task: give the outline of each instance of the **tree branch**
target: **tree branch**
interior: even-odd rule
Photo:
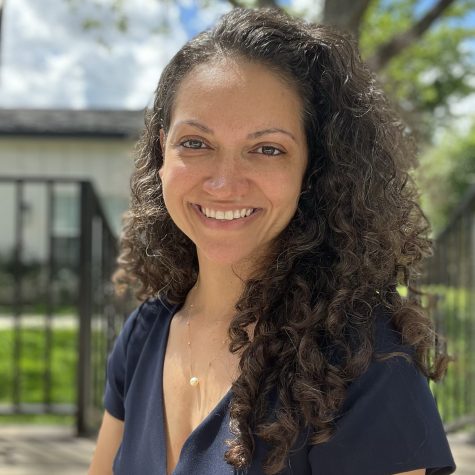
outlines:
[[[228,0],[228,1],[232,6],[234,8],[239,8],[244,6],[237,0]]]
[[[395,56],[419,39],[455,0],[439,0],[421,19],[405,32],[396,35],[387,42],[381,45],[376,52],[366,63],[376,72],[380,70]]]
[[[276,2],[276,0],[257,0],[256,3],[256,7],[263,8],[267,7],[268,8],[278,8],[280,9],[279,5]],[[246,7],[246,5],[240,1],[238,0],[227,0],[232,6],[234,8]]]

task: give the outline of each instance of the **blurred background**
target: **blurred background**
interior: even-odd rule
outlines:
[[[475,475],[475,93],[475,0],[0,0],[0,474],[85,474],[101,412],[106,355],[133,302],[115,297],[108,279],[114,267],[121,216],[127,206],[134,144],[143,125],[143,111],[152,99],[161,70],[183,43],[235,6],[276,6],[305,19],[335,25],[353,33],[364,57],[418,141],[420,167],[413,173],[421,189],[420,203],[432,222],[435,253],[426,266],[421,281],[431,297],[424,297],[439,330],[447,339],[438,341],[455,357],[445,380],[432,388],[460,468],[457,473]]]

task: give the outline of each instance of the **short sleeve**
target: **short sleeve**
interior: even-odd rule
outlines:
[[[337,423],[334,435],[328,442],[311,446],[308,455],[308,459],[313,475],[389,475],[423,468],[427,468],[426,475],[441,475],[450,474],[455,471],[455,465],[435,402],[426,380],[414,365],[403,356],[395,356],[382,361],[374,361],[366,372],[349,386],[346,400]]]
[[[104,396],[104,407],[111,415],[118,419],[123,420],[125,416],[124,405],[126,385],[125,383],[127,362],[127,347],[138,318],[139,310],[137,309],[129,316],[124,326],[118,336],[115,342],[112,350],[108,357],[106,375],[106,384]]]

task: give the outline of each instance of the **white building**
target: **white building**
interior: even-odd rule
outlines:
[[[128,205],[130,175],[133,167],[133,147],[143,126],[143,111],[57,110],[0,110],[0,177],[24,178],[29,177],[63,177],[91,180],[100,196],[106,214],[113,229],[118,233],[122,214]],[[41,261],[46,254],[47,242],[46,225],[47,193],[45,185],[25,184],[23,202],[24,213],[22,237],[25,257]],[[54,187],[55,205],[54,234],[56,238],[76,239],[78,235],[78,190],[76,186],[63,185]],[[8,255],[13,248],[15,240],[15,186],[3,180],[0,184],[0,256]]]

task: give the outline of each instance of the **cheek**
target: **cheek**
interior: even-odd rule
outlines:
[[[301,175],[284,173],[278,176],[275,176],[271,183],[273,185],[268,187],[268,195],[273,202],[278,206],[283,208],[287,208],[290,210],[294,210],[297,206],[301,191],[302,181]]]
[[[162,189],[164,200],[166,206],[170,211],[170,204],[174,202],[173,195],[174,195],[173,191],[177,189],[177,187],[174,183],[176,174],[172,168],[168,166],[163,165],[159,172],[160,177],[162,185]]]
[[[188,167],[180,163],[170,163],[162,166],[159,173],[161,179],[164,198],[166,203],[169,202],[180,200],[188,191],[199,183],[199,176]]]

